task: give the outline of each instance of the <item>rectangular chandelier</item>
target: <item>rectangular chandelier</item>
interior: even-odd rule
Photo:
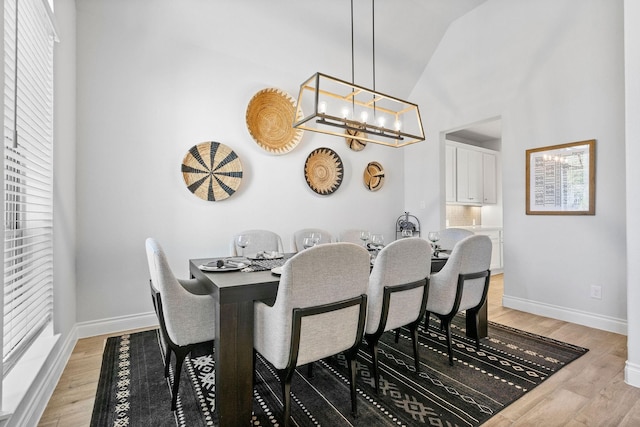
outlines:
[[[418,105],[359,86],[321,73],[317,73],[301,84],[297,104],[297,110],[293,125],[296,128],[364,141],[394,147],[401,147],[425,140]]]

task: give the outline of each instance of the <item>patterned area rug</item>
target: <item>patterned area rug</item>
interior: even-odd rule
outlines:
[[[481,351],[476,351],[474,342],[464,336],[464,318],[458,315],[453,325],[455,366],[448,366],[445,338],[433,318],[428,331],[420,329],[421,372],[416,373],[412,361],[411,341],[407,331],[401,330],[399,343],[395,345],[393,332],[386,333],[381,340],[379,358],[381,373],[380,394],[376,396],[371,372],[371,358],[364,343],[359,354],[357,367],[358,403],[359,415],[354,419],[350,414],[350,399],[345,358],[340,355],[314,364],[313,378],[308,378],[304,369],[295,375],[292,384],[292,417],[294,426],[478,426],[538,385],[551,375],[589,350],[494,323],[489,322],[489,338],[481,340]],[[215,381],[213,356],[210,348],[199,349],[186,361],[181,381],[177,410],[171,413],[169,386],[163,376],[163,357],[157,330],[108,338],[103,358],[103,363],[91,426],[216,426],[218,421],[215,412]],[[279,382],[273,368],[258,355],[252,426],[282,426],[282,407]]]

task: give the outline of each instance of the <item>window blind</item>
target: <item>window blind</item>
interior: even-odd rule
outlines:
[[[7,373],[41,331],[52,320],[53,292],[53,179],[53,45],[55,37],[48,7],[42,0],[4,0],[4,136],[4,293],[2,326],[3,332],[3,374]]]

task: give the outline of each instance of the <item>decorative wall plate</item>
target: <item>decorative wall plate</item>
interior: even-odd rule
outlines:
[[[339,187],[342,181],[344,173],[344,169],[342,161],[336,152],[328,148],[322,147],[311,152],[307,158],[304,171],[306,181],[310,188],[315,192],[322,195],[327,195],[336,191]]]
[[[246,121],[249,132],[258,145],[265,150],[273,154],[284,154],[295,148],[302,138],[303,130],[292,128],[296,112],[295,99],[285,92],[275,88],[268,88],[257,92],[249,102],[246,112]],[[298,117],[302,117],[302,111],[298,112]]]
[[[363,179],[365,186],[371,191],[375,191],[379,190],[382,186],[384,182],[385,174],[383,169],[380,163],[376,162],[370,162],[364,170]]]
[[[183,177],[188,189],[199,198],[210,201],[216,201],[223,200],[233,195],[240,185],[243,175],[242,165],[237,154],[226,145],[216,142],[205,142],[192,147],[184,157],[181,169]]]
[[[353,136],[362,136],[364,132],[347,129],[345,131],[345,139],[347,144],[351,150],[356,151],[362,151],[366,146],[367,143],[368,142],[353,138]]]

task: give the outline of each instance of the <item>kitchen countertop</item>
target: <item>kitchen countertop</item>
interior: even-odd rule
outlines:
[[[474,226],[451,226],[446,228],[457,228],[464,229],[472,231],[487,231],[502,230],[503,226],[493,226],[478,225]]]

